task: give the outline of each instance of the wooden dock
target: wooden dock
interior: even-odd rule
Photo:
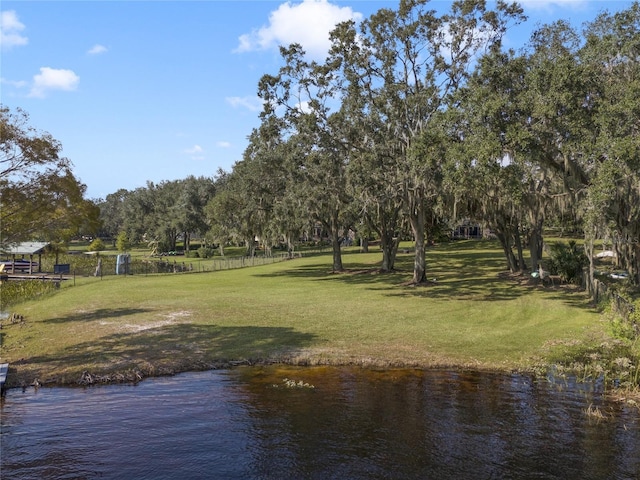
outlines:
[[[8,371],[9,367],[9,363],[3,363],[1,364],[0,365],[0,390],[1,394],[5,394],[5,384]]]

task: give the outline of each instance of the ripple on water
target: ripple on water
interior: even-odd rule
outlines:
[[[3,479],[116,478],[157,479],[190,478],[258,479],[279,478],[357,479],[438,478],[627,479],[640,477],[640,431],[638,410],[605,402],[597,391],[577,385],[558,386],[524,376],[435,370],[370,370],[331,367],[301,368],[272,366],[183,374],[172,377],[149,379],[136,385],[115,385],[86,388],[48,388],[9,391],[1,409],[1,475]],[[607,413],[599,422],[584,413],[590,404]]]

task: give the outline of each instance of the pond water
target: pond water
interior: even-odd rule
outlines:
[[[349,368],[301,368],[269,366],[183,374],[172,377],[148,379],[137,385],[114,385],[85,388],[46,388],[8,391],[1,408],[1,479],[27,479],[359,479],[640,479],[640,416],[637,408],[605,401],[593,387],[531,379],[527,376],[433,370],[391,370],[377,371]],[[605,416],[600,420],[586,413],[590,406]]]

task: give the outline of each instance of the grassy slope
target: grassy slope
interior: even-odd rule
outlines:
[[[600,326],[599,315],[589,308],[585,296],[562,289],[526,286],[500,276],[504,261],[496,244],[481,242],[458,242],[428,250],[428,277],[437,281],[424,287],[412,287],[402,284],[411,277],[412,254],[399,254],[397,274],[383,275],[375,272],[381,253],[344,255],[346,273],[330,273],[330,256],[315,256],[259,267],[219,272],[153,276],[89,278],[38,301],[25,303],[14,309],[26,318],[24,323],[3,326],[1,360],[12,364],[12,384],[30,384],[33,380],[75,383],[84,370],[103,375],[136,370],[146,375],[201,368],[229,360],[264,359],[302,363],[360,363],[366,365],[468,366],[505,369],[526,368],[543,359],[551,342],[589,338]]]

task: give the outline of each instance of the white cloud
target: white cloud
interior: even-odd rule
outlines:
[[[305,114],[311,113],[312,111],[309,101],[300,101],[302,102],[298,102],[295,106],[300,113]]]
[[[193,146],[184,150],[183,153],[188,155],[191,156],[191,159],[196,161],[200,161],[205,159],[204,153],[205,153],[204,149],[199,145],[197,145],[197,144]]]
[[[219,147],[222,148],[229,148],[233,145],[229,142],[225,141],[219,141],[215,144]]]
[[[98,55],[106,52],[109,50],[104,46],[99,44],[95,44],[87,53],[90,55]]]
[[[195,155],[204,153],[204,149],[199,145],[195,145],[192,147],[184,150],[184,153],[191,155]]]
[[[253,97],[249,96],[244,97],[227,97],[226,100],[229,104],[235,108],[241,107],[249,110],[253,112],[258,112],[262,110],[263,102],[260,98],[256,96]]]
[[[9,85],[18,88],[22,88],[28,85],[26,81],[19,81],[9,80],[2,77],[0,77],[0,83],[3,84]]]
[[[48,67],[40,67],[40,74],[33,76],[33,84],[29,96],[43,98],[50,90],[57,90],[72,91],[76,89],[80,79],[73,71],[65,69],[55,69]]]
[[[0,44],[3,49],[9,49],[15,46],[20,46],[28,44],[28,38],[19,33],[25,29],[25,25],[20,22],[15,11],[2,11],[0,14]]]
[[[519,2],[524,9],[539,10],[550,10],[554,7],[567,8],[583,7],[582,6],[586,5],[588,0],[519,0]]]
[[[349,7],[340,7],[325,0],[305,0],[301,3],[295,3],[287,2],[280,5],[277,10],[271,12],[269,19],[269,24],[239,37],[239,44],[235,51],[240,52],[271,49],[281,45],[287,46],[293,43],[299,43],[311,58],[318,59],[323,59],[326,55],[330,46],[329,33],[338,23],[352,19],[359,22],[362,18],[362,14],[354,11]]]

